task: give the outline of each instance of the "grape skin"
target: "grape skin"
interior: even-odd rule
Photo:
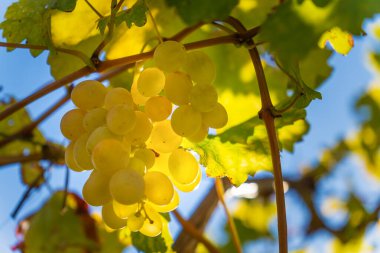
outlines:
[[[179,72],[176,72],[172,73],[168,73],[166,76],[166,80],[164,89],[165,95],[171,102],[177,105],[185,105],[189,103],[189,98],[191,90],[193,86],[191,79],[186,74]]]
[[[119,229],[124,227],[127,225],[127,221],[126,219],[122,219],[116,215],[114,211],[112,202],[109,202],[102,207],[102,215],[104,223],[109,227],[113,229]]]
[[[147,68],[142,71],[137,81],[137,88],[140,94],[146,97],[150,97],[158,95],[164,87],[165,83],[165,76],[163,72],[160,69],[156,68]]]
[[[85,133],[85,130],[83,126],[83,120],[85,116],[86,112],[86,111],[79,109],[73,109],[65,113],[61,120],[60,124],[60,128],[62,133],[67,139],[71,140],[75,140],[84,133]]]
[[[176,134],[173,130],[171,126],[171,124],[169,120],[165,120],[165,121],[158,122],[154,124],[151,135],[150,140],[150,144],[153,149],[153,150],[164,153],[169,153],[178,148],[182,141],[182,137]]]
[[[99,172],[95,170],[94,170],[90,175],[83,187],[82,190],[82,194],[85,201],[89,204],[93,206],[100,206],[104,205],[112,200],[112,198],[108,189],[109,189],[109,177],[105,176]]]
[[[148,116],[150,118],[154,121],[160,121],[164,120],[169,117],[172,111],[172,105],[171,103],[166,97],[162,96],[155,96],[146,101],[144,110],[145,112]]]
[[[170,156],[168,162],[168,166],[172,177],[177,181],[182,184],[189,184],[195,181],[197,177],[199,166],[197,161],[192,154],[182,149],[176,149]]]
[[[179,135],[184,137],[188,137],[194,135],[201,128],[202,122],[202,118],[201,113],[195,110],[192,106],[188,105],[184,105],[177,108],[172,115],[171,120],[171,125],[174,131]]]
[[[173,72],[180,69],[186,60],[187,54],[186,56],[186,51],[184,47],[181,43],[174,41],[166,41],[157,46],[157,47],[154,52],[153,59],[157,67],[164,71],[171,72]]]
[[[124,169],[115,173],[111,178],[109,185],[110,192],[113,198],[118,202],[125,205],[129,205],[137,203],[139,201],[141,201],[144,196],[144,192],[145,186],[143,177],[139,173],[132,170]]]
[[[136,116],[135,112],[126,105],[117,105],[110,109],[109,111],[106,118],[107,126],[112,133],[119,135],[124,135],[131,131],[135,126],[136,124]]]
[[[208,55],[201,51],[191,51],[193,52],[188,52],[187,55],[186,61],[183,68],[185,72],[189,74],[194,82],[198,84],[210,84],[214,81],[216,74],[216,70],[215,66],[213,62],[209,57]]]
[[[87,80],[80,83],[72,90],[71,94],[71,98],[73,102],[77,107],[85,110],[89,110],[103,106],[105,97],[108,90],[103,86],[103,84],[97,81],[93,80]]]
[[[174,194],[174,189],[172,184],[169,178],[164,174],[160,172],[156,171],[148,171],[144,177],[145,187],[145,194],[149,201],[153,202],[154,204],[161,205],[168,205],[173,198]]]

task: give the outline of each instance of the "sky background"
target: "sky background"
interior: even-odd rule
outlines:
[[[330,63],[335,69],[332,75],[319,90],[323,96],[323,100],[314,102],[307,108],[307,118],[311,125],[311,129],[302,143],[297,144],[293,154],[287,153],[282,154],[283,171],[286,176],[296,177],[299,173],[299,169],[305,165],[312,164],[317,160],[321,151],[332,145],[340,138],[355,131],[360,122],[354,111],[354,102],[368,86],[374,78],[374,72],[370,70],[366,59],[369,48],[374,47],[374,42],[368,37],[361,39],[355,39],[355,46],[348,56],[343,56],[336,54],[330,59]],[[0,48],[0,97],[12,94],[19,100],[31,94],[40,87],[52,80],[46,63],[47,53],[44,53],[37,58],[32,58],[28,50],[18,49],[8,54],[4,48]],[[15,230],[18,221],[40,207],[50,193],[46,187],[42,187],[33,193],[19,214],[16,220],[11,220],[10,215],[19,199],[25,190],[18,172],[18,164],[0,168],[0,252],[5,253],[11,252],[10,247],[16,243]],[[349,183],[363,195],[369,208],[380,203],[380,188],[378,183],[373,181],[363,170],[359,160],[350,157],[344,161],[330,177],[321,182],[320,188],[322,192],[342,192]],[[293,191],[289,191],[286,195],[288,212],[300,215],[291,215],[289,222],[292,229],[294,239],[302,236],[297,234],[307,222],[308,217],[304,217],[304,208]],[[49,139],[65,144],[59,128],[60,119],[65,112],[72,108],[72,104],[68,103],[41,125],[40,128]],[[188,218],[192,210],[212,184],[212,179],[205,179],[197,191],[189,194],[181,194],[181,200],[180,211]],[[64,94],[63,88],[28,106],[28,110],[32,117],[37,116]],[[212,231],[211,238],[221,242],[226,238],[222,230],[225,219],[220,207],[211,220],[208,231]],[[72,191],[79,193],[89,173],[71,173],[69,186]],[[274,246],[265,240],[248,246],[247,250],[260,253],[276,252]],[[318,233],[308,243],[311,248],[311,252],[321,252],[319,246],[328,241],[330,237],[325,233]],[[52,174],[50,186],[54,189],[62,189],[64,184],[64,169],[56,169]],[[12,0],[2,0],[0,4],[0,22],[7,7]],[[374,228],[368,232],[368,241],[380,235],[378,229]],[[361,187],[363,182],[356,182],[354,177],[366,177],[366,188]],[[177,233],[179,227],[173,223],[172,228],[173,235]],[[290,245],[298,245],[298,239],[290,241]],[[337,222],[337,226],[345,220],[343,215]],[[315,201],[322,201],[323,195]],[[233,204],[233,198],[228,200]]]

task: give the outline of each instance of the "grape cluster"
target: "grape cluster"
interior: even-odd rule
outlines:
[[[156,49],[153,57],[156,67],[145,68],[132,85],[131,92],[123,88],[107,88],[100,82],[92,80],[80,82],[71,93],[72,102],[78,107],[67,112],[61,120],[61,130],[64,136],[71,141],[65,152],[65,160],[68,167],[75,171],[93,170],[83,188],[83,197],[90,205],[101,206],[104,223],[112,229],[119,229],[126,226],[132,231],[139,231],[145,235],[153,237],[161,233],[162,225],[160,213],[173,211],[179,205],[179,196],[176,189],[186,192],[192,191],[199,185],[201,178],[201,170],[196,158],[188,151],[180,147],[183,137],[193,142],[200,142],[207,136],[209,128],[221,128],[227,123],[227,114],[225,109],[218,101],[217,93],[212,83],[215,76],[215,67],[207,55],[200,51],[187,52],[180,43],[173,41],[162,42]],[[173,104],[178,107],[173,112]]]

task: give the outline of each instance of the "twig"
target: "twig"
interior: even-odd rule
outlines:
[[[15,163],[23,163],[35,161],[39,161],[39,160],[43,159],[43,155],[40,153],[32,153],[34,154],[24,155],[19,155],[1,156],[0,159],[0,167],[3,166]]]
[[[209,252],[214,253],[219,253],[219,251],[209,240],[204,237],[202,233],[201,233],[196,229],[192,223],[190,223],[183,218],[176,209],[172,212],[176,218],[182,226],[184,230],[194,238],[196,239],[206,247]]]
[[[87,0],[85,0],[86,3],[91,9],[99,18],[103,18],[104,17],[91,3]]]
[[[220,201],[223,207],[227,217],[227,221],[231,234],[233,243],[236,249],[236,252],[241,253],[242,253],[242,249],[240,240],[235,224],[224,199],[224,194],[225,190],[221,179],[216,177],[215,182],[215,186],[219,201]]]
[[[62,205],[61,212],[64,212],[66,210],[66,206],[67,200],[68,190],[70,175],[70,168],[69,170],[68,166],[65,166],[66,173],[65,173],[64,190],[63,202]]]
[[[145,5],[146,5],[148,10],[148,14],[153,24],[154,29],[156,33],[157,37],[161,44],[163,41],[163,39],[158,29],[157,23],[156,23],[154,18],[148,5],[146,1],[144,0]]]

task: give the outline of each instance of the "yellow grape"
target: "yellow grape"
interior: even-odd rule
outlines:
[[[131,89],[131,93],[134,103],[141,106],[142,105],[144,105],[149,98],[150,97],[146,97],[142,95],[141,95],[137,88],[137,83],[136,81],[132,83]]]
[[[133,129],[125,135],[125,140],[129,142],[133,145],[142,145],[148,140],[151,133],[153,127],[152,123],[146,114],[146,113],[139,111],[135,111],[136,119],[136,123]]]
[[[139,159],[143,161],[145,164],[147,169],[151,168],[154,165],[156,157],[155,158],[155,154],[152,150],[143,148],[135,151],[134,156],[134,157]]]
[[[188,105],[182,105],[184,106],[179,106],[173,113],[171,119],[171,125],[173,129],[177,134],[181,136],[188,137],[193,135],[198,132],[201,127],[202,123],[202,118],[201,113],[193,108],[192,106]]]
[[[83,119],[83,126],[86,131],[91,132],[95,130],[97,128],[106,124],[106,118],[107,110],[103,108],[96,108],[87,112]]]
[[[172,73],[168,73],[166,76],[165,86],[164,88],[165,96],[173,103],[177,105],[184,105],[189,103],[189,98],[191,90],[193,86],[192,82],[188,75],[185,74],[180,72],[174,72]]]
[[[144,192],[145,186],[143,177],[139,173],[132,170],[124,169],[115,173],[112,177],[109,185],[111,194],[114,199],[118,202],[125,205],[129,205],[134,204],[142,200],[144,196]]]
[[[194,134],[186,138],[190,141],[196,143],[203,141],[208,135],[209,128],[205,125],[204,125],[202,121],[202,125],[200,129]],[[203,118],[202,119],[203,121]]]
[[[86,147],[89,152],[92,152],[95,146],[101,141],[105,139],[113,139],[122,140],[122,137],[119,136],[111,132],[107,127],[103,126],[101,127],[99,127],[92,132],[89,137],[87,142]]]
[[[153,203],[150,203],[151,205],[157,212],[164,213],[170,212],[174,210],[178,207],[180,202],[180,198],[178,193],[175,189],[173,198],[169,204],[165,205],[157,205]]]
[[[150,118],[154,121],[160,121],[164,120],[169,117],[172,111],[172,104],[166,97],[162,96],[157,96],[149,98],[146,102],[144,110],[145,112],[148,116]]]
[[[95,170],[93,170],[83,187],[82,192],[83,197],[85,201],[89,204],[93,206],[99,206],[104,205],[112,200],[112,198],[109,191],[109,177],[106,176]]]
[[[168,166],[172,177],[177,181],[182,184],[189,184],[195,181],[199,170],[199,166],[197,161],[191,153],[186,151],[182,149],[176,149],[170,156],[168,162]]]
[[[72,142],[71,141],[67,147],[66,146],[65,155],[65,162],[68,167],[74,171],[79,172],[83,171],[83,170],[77,163],[74,158],[74,149],[75,141]]]
[[[124,227],[127,225],[127,221],[126,219],[122,219],[115,214],[113,207],[112,201],[103,206],[102,209],[102,214],[103,222],[109,227],[113,229],[119,229]]]
[[[142,227],[144,223],[145,219],[145,217],[140,213],[136,213],[128,217],[127,223],[127,227],[133,232],[135,232],[139,231]]]
[[[118,135],[124,135],[131,131],[134,127],[136,124],[136,115],[133,109],[130,108],[126,105],[117,105],[108,111],[106,119],[107,125],[107,126],[111,132],[112,132]]]
[[[71,94],[71,98],[74,104],[79,108],[86,110],[88,110],[103,106],[105,97],[108,90],[103,86],[103,84],[97,81],[93,80],[87,80],[80,83],[72,90]]]
[[[73,109],[65,113],[61,120],[60,124],[60,128],[62,133],[67,139],[71,140],[75,140],[81,135],[86,132],[83,126],[83,119],[86,113],[86,111],[79,109]]]
[[[222,105],[219,103],[217,103],[216,107],[212,110],[209,112],[202,113],[202,119],[204,124],[212,128],[221,128],[225,126],[227,124],[228,120],[228,115],[226,110],[223,105]]]
[[[182,137],[176,134],[173,130],[171,126],[171,124],[169,120],[165,120],[165,121],[158,122],[154,124],[152,131],[150,140],[150,144],[153,149],[154,150],[160,153],[169,153],[178,148],[182,141]]]
[[[132,157],[129,162],[127,169],[132,170],[133,170],[143,176],[144,175],[146,170],[146,166],[144,162],[140,159],[135,157]]]
[[[166,41],[157,46],[155,50],[153,58],[155,63],[157,67],[164,71],[171,72],[175,71],[181,68],[184,63],[186,59],[186,51],[184,47],[181,43],[174,41]]]
[[[120,218],[125,219],[136,213],[138,210],[138,204],[126,205],[121,204],[114,200],[112,201],[113,205],[113,209],[116,215]]]
[[[160,172],[156,171],[148,171],[144,177],[145,187],[145,194],[149,201],[150,201],[155,204],[160,205],[166,205],[170,203],[170,202],[173,198],[174,194],[174,190],[173,185],[168,177],[164,174]]]
[[[93,150],[92,155],[92,162],[95,168],[104,174],[111,175],[117,171],[122,169],[126,169],[129,161],[129,150],[124,147],[123,143],[117,140],[113,139],[105,139],[98,143]]]
[[[201,181],[202,175],[200,167],[198,170],[197,176],[194,182],[193,182],[189,184],[182,184],[178,182],[175,180],[173,180],[173,184],[174,184],[176,188],[183,192],[190,192],[195,190],[199,185]]]
[[[218,102],[218,97],[216,89],[211,85],[199,85],[199,84],[194,86],[190,94],[190,102],[193,107],[197,110],[201,112],[209,112],[215,108]]]
[[[161,215],[154,210],[150,205],[146,204],[145,203],[144,207],[146,214],[147,212],[148,217],[145,217],[145,220],[143,225],[139,231],[143,234],[150,237],[154,237],[159,235],[162,231],[162,224]]]
[[[108,91],[105,97],[104,107],[107,109],[111,109],[113,107],[117,105],[125,105],[129,107],[130,109],[134,109],[134,104],[131,93],[126,89],[121,87],[115,87],[117,88],[113,88]]]
[[[74,158],[76,162],[79,166],[81,168],[84,170],[89,170],[93,169],[93,165],[91,160],[91,156],[86,147],[86,144],[89,137],[89,136],[88,132],[79,137],[76,141],[73,150]]]
[[[213,62],[209,57],[208,55],[201,51],[193,51],[187,53],[187,57],[183,67],[185,72],[189,74],[193,81],[198,84],[210,84],[214,81],[216,74],[216,70],[215,66]]]
[[[147,68],[142,71],[137,81],[137,88],[140,94],[146,97],[149,97],[154,96],[159,94],[164,87],[165,83],[165,75],[160,69],[152,67],[154,68]]]

